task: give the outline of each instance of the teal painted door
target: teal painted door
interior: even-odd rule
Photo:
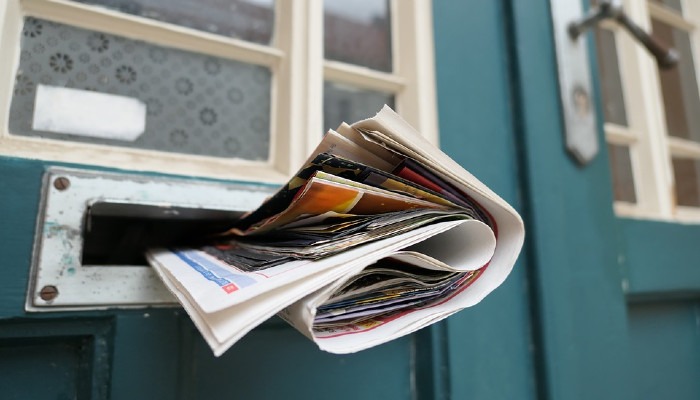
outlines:
[[[298,398],[459,399],[604,399],[659,398],[651,388],[639,394],[639,376],[652,387],[651,374],[659,374],[681,394],[694,393],[698,368],[697,298],[697,269],[693,269],[695,228],[657,225],[617,219],[613,214],[606,155],[601,153],[588,168],[578,168],[564,152],[548,1],[433,1],[438,108],[442,148],[523,213],[528,231],[524,252],[506,283],[478,305],[421,332],[357,354],[340,356],[320,352],[310,342],[280,320],[272,319],[253,331],[220,358],[214,358],[189,319],[179,307],[35,314],[24,312],[24,306],[42,174],[51,163],[0,157],[0,255],[0,397],[11,399],[111,398],[116,399]],[[657,243],[662,252],[643,246],[652,231],[667,229],[668,242]],[[673,264],[679,274],[653,275],[658,263]],[[663,362],[671,368],[660,371],[655,362]],[[630,292],[622,292],[624,280],[629,281]]]
[[[357,354],[340,356],[321,352],[308,340],[276,317],[254,330],[221,357],[215,358],[185,313],[180,308],[161,308],[53,313],[25,313],[24,306],[42,174],[52,163],[22,159],[0,158],[0,187],[2,275],[0,282],[0,398],[17,399],[111,398],[116,399],[358,399],[440,399],[455,398],[521,399],[536,398],[527,269],[521,261],[505,284],[483,303],[427,330]],[[516,207],[520,207],[519,156],[516,144],[510,64],[510,34],[505,21],[510,17],[505,2],[452,2],[434,1],[435,44],[441,143],[457,161],[465,165]],[[80,164],[71,167],[91,169]]]
[[[545,3],[513,2],[518,95],[519,124],[525,169],[526,202],[524,206],[530,230],[527,260],[532,272],[536,333],[540,393],[548,398],[700,399],[700,328],[698,324],[700,285],[700,226],[619,218],[612,211],[611,180],[606,146],[590,165],[580,169],[563,151],[561,118],[558,101],[549,25],[543,22],[548,11]],[[603,121],[599,90],[596,98],[598,120]],[[598,129],[599,143],[604,143],[602,121]],[[591,51],[594,76],[597,80],[595,52]]]

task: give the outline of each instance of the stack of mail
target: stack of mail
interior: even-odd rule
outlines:
[[[386,106],[375,117],[328,132],[308,160],[288,183],[256,209],[243,216],[229,231],[192,247],[151,250],[148,255],[150,263],[183,306],[217,356],[222,353],[253,328],[277,313],[323,349],[335,353],[348,353],[368,348],[421,329],[481,300],[504,281],[514,265],[525,237],[522,220],[513,208],[417,132]]]

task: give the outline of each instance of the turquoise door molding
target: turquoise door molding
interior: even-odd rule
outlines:
[[[529,230],[527,256],[534,296],[533,324],[536,328],[535,341],[540,394],[543,398],[560,399],[630,399],[629,350],[625,303],[621,282],[621,271],[617,259],[616,226],[612,206],[607,157],[604,150],[585,168],[579,167],[566,153],[563,138],[563,126],[556,77],[556,68],[548,0],[510,3],[513,60],[512,71],[517,101],[513,102],[517,114],[516,135],[522,162],[524,208]],[[602,128],[598,136],[602,144]]]
[[[253,331],[220,358],[215,358],[186,315],[178,308],[28,314],[23,311],[43,171],[54,163],[2,157],[0,161],[0,208],[4,219],[0,229],[0,253],[5,254],[0,285],[0,350],[13,357],[0,359],[0,384],[8,398],[25,399],[31,385],[33,398],[107,398],[118,399],[151,398],[173,399],[242,398],[250,399],[281,398],[299,399],[316,398],[352,399],[361,398],[406,399],[487,398],[491,399],[536,398],[526,268],[521,261],[507,282],[481,304],[422,332],[358,354],[340,356],[320,352],[311,342],[277,318]],[[514,140],[513,100],[507,60],[509,51],[504,2],[452,2],[434,1],[434,11],[439,108],[442,146],[516,207],[520,207],[517,151]],[[61,326],[76,330],[62,341],[59,336],[40,329],[24,334],[21,326],[40,322],[42,327]],[[34,385],[32,370],[48,363],[55,370],[45,385]],[[40,350],[50,345],[63,351],[53,358]],[[92,324],[100,320],[100,329],[79,328]],[[17,359],[27,367],[13,368]],[[481,58],[477,63],[472,56],[478,51]],[[68,165],[79,169],[91,166]]]
[[[0,161],[0,206],[3,223],[0,227],[0,252],[4,254],[0,289],[0,349],[13,357],[0,359],[4,374],[0,375],[0,384],[8,398],[25,399],[28,385],[33,387],[32,398],[188,398],[322,398],[445,399],[452,398],[525,399],[538,397],[535,376],[528,269],[523,257],[506,283],[481,304],[417,334],[357,354],[340,356],[320,352],[307,339],[275,318],[249,334],[222,357],[215,359],[186,315],[178,308],[28,314],[23,312],[42,172],[53,163],[2,157]],[[515,133],[517,120],[513,111],[514,90],[511,80],[511,33],[507,28],[508,8],[506,2],[434,2],[437,79],[441,144],[454,157],[515,206],[521,208],[520,156]],[[66,374],[55,372],[45,385],[33,385],[32,370],[47,363]],[[64,342],[49,330],[20,328],[41,322],[41,327],[61,326],[76,333],[66,334]],[[54,359],[40,350],[50,345],[62,349]],[[14,368],[4,360],[19,360],[27,367]],[[99,321],[99,329],[86,329]],[[90,166],[70,165],[81,169]]]
[[[541,397],[555,399],[626,398],[635,399],[697,399],[700,394],[700,328],[697,323],[700,313],[700,267],[700,226],[622,218],[614,216],[607,151],[604,145],[594,163],[580,169],[564,154],[561,117],[558,101],[547,1],[525,2],[511,1],[513,48],[515,54],[514,79],[519,99],[516,103],[520,139],[518,147],[524,156],[524,207],[529,229],[528,263],[531,267],[534,297],[533,323],[536,329],[538,379]],[[599,143],[604,144],[602,121],[598,129]],[[595,51],[590,51],[593,66],[597,65]]]
[[[440,139],[441,148],[522,212],[523,200],[521,196],[520,153],[516,141],[517,121],[513,106],[515,92],[511,76],[511,33],[508,26],[509,10],[507,1],[434,1],[435,47]],[[505,284],[473,308],[460,312],[431,331],[442,338],[443,366],[450,372],[443,379],[442,398],[463,399],[532,399],[539,398],[535,382],[534,355],[532,351],[533,329],[530,317],[531,305],[526,257],[522,255]],[[526,221],[526,241],[529,240],[528,225]]]

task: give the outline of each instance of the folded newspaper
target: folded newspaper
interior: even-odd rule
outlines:
[[[507,279],[524,241],[524,225],[517,211],[422,136],[386,105],[375,117],[329,131],[303,167],[285,186],[255,209],[241,217],[230,230],[191,247],[150,250],[146,257],[185,309],[217,357],[248,332],[276,313],[323,349],[335,353],[351,353],[384,343],[415,331],[477,303]]]

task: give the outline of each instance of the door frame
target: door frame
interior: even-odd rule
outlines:
[[[618,228],[612,206],[613,202],[606,146],[602,146],[598,156],[588,165],[581,167],[566,153],[563,132],[564,123],[560,104],[549,0],[522,1],[507,1],[509,18],[506,24],[511,33],[511,74],[515,96],[513,104],[516,121],[516,146],[519,150],[524,216],[528,233],[525,255],[531,278],[538,385],[542,397],[555,399],[630,398],[630,370],[626,302],[622,284],[622,261],[619,257]],[[600,121],[597,131],[599,143],[605,143]]]

